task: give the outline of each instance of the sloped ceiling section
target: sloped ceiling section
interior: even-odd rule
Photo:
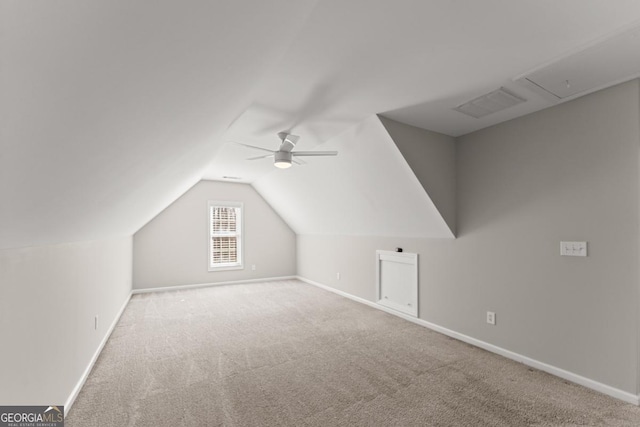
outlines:
[[[230,175],[251,183],[272,171],[269,161],[248,162],[254,151],[232,145],[232,141],[277,148],[276,132],[288,131],[301,136],[298,148],[306,151],[335,137],[375,113],[419,127],[457,136],[550,106],[551,102],[512,81],[612,33],[640,23],[640,3],[636,0],[482,1],[348,0],[261,0],[102,0],[4,0],[0,4],[0,248],[89,240],[132,234],[201,178],[220,179]],[[451,108],[502,86],[527,99],[525,103],[478,120],[461,114]],[[428,189],[440,211],[450,221],[434,189]]]
[[[455,138],[408,125],[384,117],[378,116],[381,122],[400,151],[404,158],[446,222],[451,231],[455,234],[456,228],[456,172],[455,149]]]
[[[253,100],[252,92],[263,76],[280,60],[316,3],[310,0],[226,1],[111,1],[58,0],[50,2],[30,1],[5,1],[0,3],[1,36],[0,41],[0,116],[2,120],[0,139],[0,248],[17,247],[97,239],[117,235],[131,235],[201,178],[203,169],[218,149],[220,137]]]
[[[451,238],[455,236],[414,174],[378,117],[374,115],[325,143],[318,146],[317,150],[339,150],[338,157],[305,158],[308,164],[284,170],[275,170],[254,182],[253,186],[294,230],[298,234],[311,234]]]

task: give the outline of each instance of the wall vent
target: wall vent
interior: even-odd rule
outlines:
[[[511,107],[526,101],[526,99],[514,94],[503,87],[490,93],[481,96],[454,108],[457,111],[475,118],[481,118],[488,115]]]

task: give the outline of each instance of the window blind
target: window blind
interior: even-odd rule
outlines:
[[[213,220],[212,221],[212,235],[218,234],[235,233],[237,229],[236,219],[237,217],[236,208],[230,207],[224,207],[214,206],[212,209]]]
[[[210,227],[211,234],[210,263],[212,267],[221,266],[241,265],[240,255],[241,229],[241,207],[219,206],[210,206]]]
[[[237,263],[237,237],[212,237],[212,264],[233,263]]]

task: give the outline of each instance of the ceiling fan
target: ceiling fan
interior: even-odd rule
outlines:
[[[335,156],[339,153],[336,151],[292,151],[300,137],[285,132],[281,132],[277,134],[282,143],[276,151],[242,143],[236,143],[243,146],[271,153],[266,155],[248,158],[247,160],[255,160],[272,157],[274,158],[274,165],[279,168],[289,168],[292,163],[300,164],[305,163],[300,160],[293,159],[294,157],[311,156]]]

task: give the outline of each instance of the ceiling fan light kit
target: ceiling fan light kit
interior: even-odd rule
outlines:
[[[246,160],[255,160],[272,157],[274,158],[274,164],[277,168],[284,169],[291,167],[292,163],[301,164],[306,163],[299,159],[294,161],[293,157],[304,156],[335,156],[339,153],[336,151],[292,151],[296,144],[300,136],[290,134],[283,132],[277,133],[281,141],[278,151],[270,150],[256,146],[246,144],[237,142],[237,144],[247,147],[271,153],[271,154],[249,158]]]
[[[277,168],[284,169],[291,167],[292,163],[292,156],[291,152],[282,151],[278,151],[274,153],[274,164]]]

